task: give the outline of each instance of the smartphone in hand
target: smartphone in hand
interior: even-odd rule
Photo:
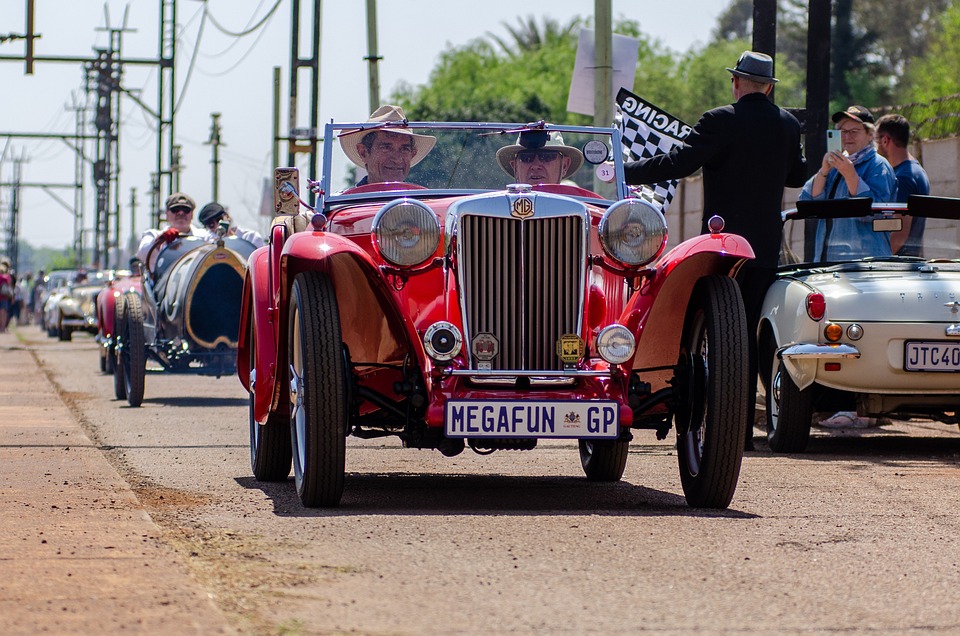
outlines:
[[[841,137],[840,130],[834,129],[828,129],[826,132],[826,148],[827,152],[837,151],[838,152],[842,152]]]

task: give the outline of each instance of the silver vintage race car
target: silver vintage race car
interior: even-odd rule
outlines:
[[[768,439],[772,451],[797,453],[807,448],[814,412],[856,411],[860,416],[905,418],[920,417],[957,425],[960,406],[960,200],[914,195],[907,204],[873,203],[869,198],[799,203],[799,208],[785,214],[784,245],[778,278],[766,295],[759,331],[761,377],[766,386]],[[903,240],[907,221],[925,224],[921,241]],[[845,224],[843,245],[830,244],[831,228]],[[893,249],[877,254],[875,233],[890,239]]]

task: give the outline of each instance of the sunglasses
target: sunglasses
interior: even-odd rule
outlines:
[[[560,157],[560,152],[553,150],[539,150],[537,151],[528,150],[524,151],[520,151],[517,155],[517,158],[523,163],[530,164],[536,159],[543,163],[549,163],[555,161]]]
[[[172,214],[187,215],[192,213],[192,209],[185,207],[175,207],[169,209],[168,212]]]
[[[209,221],[205,224],[207,228],[212,229],[217,228],[220,222],[223,218],[223,215]]]

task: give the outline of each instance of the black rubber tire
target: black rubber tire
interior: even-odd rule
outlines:
[[[615,482],[621,479],[627,462],[629,442],[621,440],[579,440],[579,450],[582,468],[588,480],[592,481]]]
[[[291,441],[295,483],[302,504],[307,507],[333,507],[339,504],[344,489],[346,436],[348,421],[347,379],[338,306],[334,289],[329,279],[321,273],[306,272],[297,275],[292,286],[289,315],[288,348],[291,377],[291,411],[290,415]]]
[[[126,325],[126,341],[122,355],[123,377],[127,402],[132,407],[139,407],[143,402],[146,365],[146,355],[143,323],[144,319],[141,298],[135,294],[128,294],[125,301]]]
[[[774,360],[766,404],[767,412],[767,439],[771,450],[780,453],[797,453],[805,451],[809,441],[813,412],[813,393],[810,386],[801,391],[789,375],[782,361]]]
[[[249,422],[251,468],[254,476],[258,481],[269,482],[286,480],[290,473],[292,454],[290,422],[287,417],[270,412],[265,423],[259,424],[254,418],[254,382],[250,381],[248,418]],[[252,372],[255,368],[255,349],[256,341],[252,327],[249,335],[250,367]]]
[[[98,347],[99,369],[101,373],[107,373],[107,359],[109,356],[106,348],[102,344]]]
[[[727,508],[737,487],[742,460],[748,410],[748,390],[747,329],[743,302],[736,281],[724,276],[712,275],[700,279],[695,286],[687,310],[681,347],[681,359],[693,353],[693,359],[702,361],[702,373],[691,374],[697,378],[692,389],[703,405],[702,412],[693,417],[686,432],[678,428],[677,449],[682,487],[689,506],[701,508]]]
[[[112,348],[114,389],[116,399],[125,401],[127,397],[126,390],[124,363],[120,353],[123,348],[127,346],[127,332],[125,302],[123,294],[117,298],[114,310],[114,328],[115,332],[114,337],[115,344]]]

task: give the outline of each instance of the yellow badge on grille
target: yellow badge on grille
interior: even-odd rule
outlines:
[[[531,199],[524,197],[518,197],[513,203],[511,211],[511,215],[517,218],[524,219],[533,215],[534,211],[533,201]]]
[[[573,364],[580,360],[584,354],[584,341],[575,334],[564,334],[557,340],[556,347],[556,353],[565,364]]]

